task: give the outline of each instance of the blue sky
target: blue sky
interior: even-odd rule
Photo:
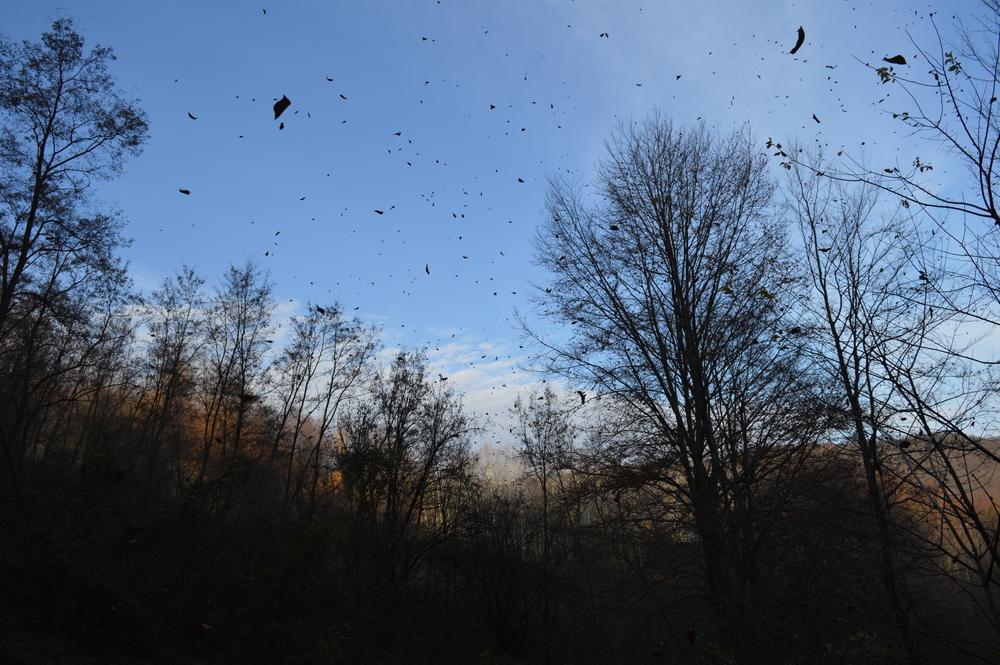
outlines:
[[[527,360],[514,324],[513,309],[530,312],[530,283],[545,280],[531,264],[531,238],[544,204],[546,177],[570,174],[587,182],[617,119],[642,118],[657,106],[681,125],[703,120],[725,130],[748,122],[760,140],[797,138],[903,163],[932,149],[906,137],[883,111],[896,102],[865,65],[901,53],[918,68],[910,35],[924,45],[933,41],[928,12],[939,11],[939,26],[949,28],[952,13],[975,11],[978,2],[820,1],[527,0],[295,1],[125,2],[121,0],[61,0],[59,8],[34,0],[7,0],[0,22],[7,37],[35,41],[56,16],[73,17],[89,44],[111,45],[118,59],[112,69],[121,88],[139,99],[151,122],[151,141],[118,180],[98,186],[100,198],[122,210],[135,243],[125,252],[137,285],[146,292],[186,263],[212,282],[228,265],[253,257],[272,274],[283,315],[303,311],[307,301],[322,305],[339,300],[348,312],[384,326],[388,346],[428,347],[433,363],[460,386],[478,411],[506,410],[515,386],[538,379],[516,368]],[[284,95],[293,102],[278,121],[273,119],[272,104]],[[801,24],[806,42],[796,55],[789,54]]]

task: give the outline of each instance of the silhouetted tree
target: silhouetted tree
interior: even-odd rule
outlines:
[[[383,375],[375,374],[368,388],[368,394],[341,423],[336,461],[352,521],[358,598],[373,595],[373,601],[393,605],[418,565],[430,552],[454,535],[462,513],[454,508],[468,487],[471,469],[470,436],[475,430],[455,393],[428,375],[424,357],[417,352],[402,352]]]
[[[542,611],[544,659],[547,664],[550,659],[550,592],[549,584],[552,542],[549,505],[550,493],[550,481],[556,479],[561,472],[568,469],[573,447],[574,428],[570,421],[569,408],[562,404],[554,391],[547,387],[540,395],[531,394],[526,400],[519,397],[512,408],[512,414],[515,419],[515,451],[533,477],[537,480],[540,490],[542,544]]]
[[[147,117],[134,101],[121,96],[106,68],[114,56],[109,48],[97,46],[88,53],[70,18],[56,19],[39,43],[0,41],[0,289],[0,409],[7,414],[0,425],[0,446],[16,505],[21,506],[20,478],[30,413],[61,389],[55,386],[64,379],[65,365],[88,361],[53,348],[45,360],[44,350],[61,328],[73,337],[88,315],[85,299],[102,291],[119,292],[126,279],[116,252],[125,242],[120,233],[122,222],[116,214],[99,210],[92,198],[91,183],[117,176],[128,157],[139,154],[147,138]]]
[[[206,300],[201,290],[204,280],[186,266],[172,278],[164,279],[159,289],[152,292],[147,308],[149,340],[146,353],[148,374],[140,399],[143,418],[140,432],[146,449],[145,459],[149,472],[157,477],[153,484],[168,480],[165,468],[170,468],[173,488],[179,490],[193,473],[192,445],[196,440],[192,438],[195,414],[193,409],[198,385],[198,362],[204,348],[207,319]],[[163,447],[169,444],[170,450],[164,452]]]
[[[891,379],[893,365],[914,367],[926,361],[920,349],[933,342],[933,332],[945,319],[931,320],[932,305],[923,300],[928,290],[921,287],[930,271],[910,234],[899,219],[876,221],[877,189],[870,187],[847,188],[814,173],[823,170],[821,156],[792,148],[801,159],[812,159],[808,168],[797,164],[789,171],[786,205],[797,221],[804,246],[803,262],[814,293],[807,306],[812,316],[804,319],[815,342],[815,363],[838,389],[832,392],[829,410],[842,413],[844,438],[860,456],[866,485],[869,507],[876,524],[880,580],[890,603],[894,622],[913,662],[925,662],[911,629],[917,618],[906,602],[907,595],[899,564],[901,541],[893,526],[894,519],[884,477],[888,473],[884,441],[893,439],[903,404],[896,382]]]
[[[378,348],[376,330],[357,319],[346,319],[339,303],[322,308],[309,306],[309,314],[290,320],[291,338],[273,365],[275,390],[279,401],[279,421],[270,464],[278,452],[280,444],[286,446],[285,493],[286,508],[308,482],[309,494],[307,506],[310,511],[314,508],[320,478],[333,472],[333,439],[337,422],[344,407],[363,386],[364,381],[373,370],[374,354]]]
[[[248,259],[242,267],[230,266],[210,302],[206,335],[207,356],[202,371],[201,405],[203,422],[203,456],[199,477],[203,477],[209,465],[211,449],[216,449],[220,468],[224,466],[228,455],[240,454],[242,430],[245,413],[257,404],[264,391],[264,373],[266,357],[270,344],[268,338],[273,334],[271,318],[275,304],[272,282],[256,263]]]
[[[699,542],[706,597],[738,647],[751,653],[765,639],[752,603],[769,534],[759,519],[767,480],[783,478],[780,471],[797,460],[828,424],[817,405],[801,339],[787,313],[801,294],[801,281],[787,251],[783,225],[771,209],[774,186],[767,174],[765,156],[754,148],[747,130],[721,136],[702,127],[680,130],[658,113],[645,120],[619,124],[608,144],[608,156],[597,166],[597,194],[589,201],[581,189],[555,180],[548,191],[548,215],[537,235],[537,262],[554,277],[537,295],[539,311],[569,333],[534,334],[546,368],[602,395],[619,426],[603,439],[601,463],[623,484],[653,488],[674,505]]]

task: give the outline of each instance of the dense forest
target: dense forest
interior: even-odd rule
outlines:
[[[57,19],[39,43],[0,42],[0,661],[14,663],[610,663],[789,664],[992,663],[1000,660],[997,390],[991,339],[1000,320],[1000,215],[994,202],[998,9],[956,46],[928,44],[929,79],[905,79],[891,65],[872,68],[885,84],[909,92],[918,109],[899,116],[914,132],[946,143],[971,174],[966,191],[950,198],[924,184],[931,165],[917,159],[911,170],[875,169],[812,148],[697,127],[679,127],[659,111],[615,128],[588,195],[579,182],[553,180],[535,239],[535,261],[550,275],[521,325],[549,388],[511,403],[509,464],[502,468],[483,454],[484,429],[418,348],[386,358],[379,329],[349,316],[338,303],[313,303],[278,336],[274,284],[254,260],[233,266],[214,283],[185,266],[148,295],[135,292],[119,254],[124,242],[121,218],[97,204],[92,187],[139,155],[150,131],[145,113],[114,87],[109,49],[88,50],[70,19]]]

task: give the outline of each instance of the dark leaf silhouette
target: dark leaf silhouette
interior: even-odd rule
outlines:
[[[795,54],[804,43],[805,35],[804,28],[800,26],[798,29],[798,34],[797,41],[794,47],[790,50],[790,54]]]
[[[186,189],[179,189],[179,192],[186,195],[190,195],[190,191]]]
[[[186,114],[193,120],[195,120],[198,119],[189,112]]]
[[[375,210],[376,213],[381,215],[385,213],[381,210]]]
[[[581,400],[581,405],[585,404],[586,399],[586,395],[584,391],[580,390],[576,391],[579,396]]]
[[[279,126],[279,130],[283,130],[284,128],[284,124],[282,121]]]
[[[890,58],[884,58],[883,61],[893,64],[902,65],[906,65],[907,63],[903,55],[898,55]]]
[[[426,274],[430,274],[429,268],[429,264],[425,264],[425,270]]]
[[[818,123],[820,123],[820,121],[816,115],[814,114],[813,113],[812,118]]]
[[[283,96],[282,98],[275,103],[273,107],[274,113],[274,118],[278,119],[283,112],[291,105],[291,103],[287,96]]]

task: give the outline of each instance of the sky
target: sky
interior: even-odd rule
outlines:
[[[117,180],[97,185],[98,197],[122,211],[133,244],[123,252],[137,287],[146,293],[187,264],[214,285],[228,265],[253,259],[271,274],[282,317],[339,301],[347,312],[384,327],[387,347],[426,348],[434,370],[448,376],[477,414],[507,410],[519,386],[536,387],[542,376],[524,370],[531,363],[513,312],[532,316],[531,293],[547,278],[532,265],[532,236],[542,217],[547,179],[567,177],[589,182],[615,122],[643,119],[656,107],[680,126],[703,121],[726,132],[748,123],[764,149],[765,140],[817,142],[858,156],[907,164],[930,150],[885,112],[906,107],[868,66],[900,53],[920,68],[914,44],[936,44],[929,13],[946,32],[955,16],[977,11],[978,2],[711,0],[530,0],[198,1],[61,0],[52,6],[38,0],[6,0],[0,28],[9,39],[36,41],[56,17],[72,17],[89,45],[111,46],[118,60],[110,68],[120,88],[149,114],[151,140]],[[276,121],[272,104],[285,95],[292,103]],[[802,25],[806,41],[795,55],[789,53]]]

